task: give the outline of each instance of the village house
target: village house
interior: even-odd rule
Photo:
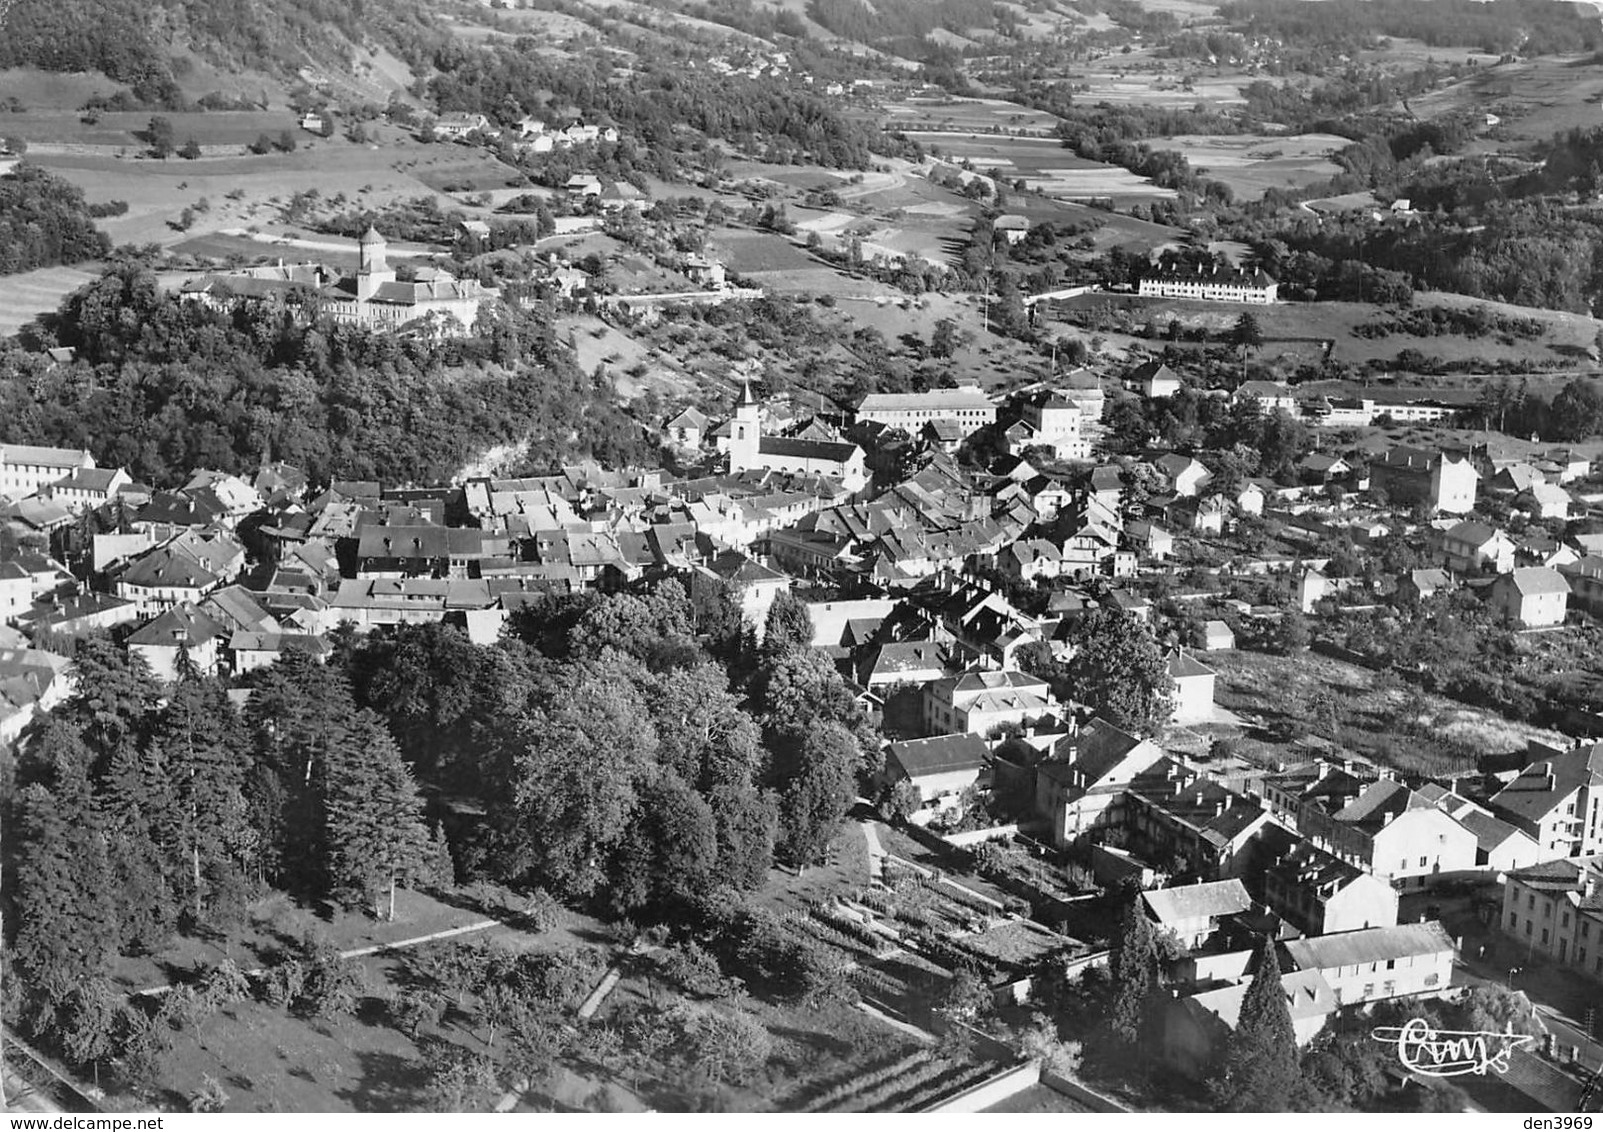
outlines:
[[[1252,902],[1240,879],[1231,878],[1221,881],[1183,885],[1146,891],[1141,896],[1146,912],[1158,929],[1172,932],[1184,947],[1193,951],[1200,949],[1218,929],[1223,918],[1251,910]]]
[[[1398,914],[1398,893],[1391,885],[1315,846],[1306,839],[1294,838],[1263,872],[1264,900],[1269,909],[1303,933],[1313,936],[1395,925]]]
[[[1235,635],[1229,624],[1221,620],[1208,620],[1202,624],[1200,647],[1204,652],[1226,651],[1234,649],[1236,645]]]
[[[1571,585],[1559,570],[1543,567],[1522,567],[1500,575],[1493,581],[1488,594],[1490,607],[1501,620],[1526,628],[1550,627],[1563,624],[1566,614]]]
[[[1216,673],[1181,650],[1176,650],[1168,659],[1167,668],[1170,679],[1174,706],[1172,722],[1182,725],[1206,722],[1213,718]]]
[[[1418,603],[1453,587],[1452,576],[1447,570],[1440,568],[1413,569],[1402,576],[1397,583],[1395,593],[1398,599],[1405,602]]]
[[[1369,467],[1370,490],[1383,494],[1387,500],[1400,506],[1422,505],[1433,511],[1461,515],[1474,509],[1479,474],[1468,456],[1399,446],[1389,450]]]
[[[699,448],[705,435],[709,421],[708,417],[692,406],[686,408],[669,421],[665,428],[668,438],[671,442],[689,448]]]
[[[1477,839],[1466,827],[1395,779],[1383,778],[1366,786],[1356,798],[1334,811],[1314,803],[1304,804],[1299,812],[1298,830],[1320,847],[1363,868],[1400,889],[1421,888],[1441,874],[1464,874],[1477,868]]]
[[[129,637],[126,643],[129,652],[142,658],[155,678],[165,683],[173,683],[181,678],[186,664],[202,675],[213,675],[218,669],[219,648],[225,638],[226,629],[223,624],[187,601],[164,611]]]
[[[1187,1077],[1203,1080],[1212,1072],[1238,1023],[1251,980],[1245,977],[1232,984],[1169,1000],[1163,1004],[1162,1033],[1162,1054],[1165,1061]],[[1325,1026],[1330,1016],[1339,1008],[1335,993],[1318,970],[1282,972],[1281,984],[1297,1047],[1306,1047]]]
[[[1603,556],[1587,554],[1570,563],[1557,565],[1558,572],[1569,582],[1572,603],[1577,607],[1595,615],[1603,610]]]
[[[1015,245],[1023,241],[1028,234],[1030,225],[1026,217],[1016,214],[1004,214],[995,218],[992,224],[993,232],[1004,238],[1009,245]]]
[[[1263,413],[1268,414],[1280,409],[1295,417],[1300,415],[1300,408],[1296,397],[1289,386],[1281,382],[1250,380],[1241,384],[1231,395],[1231,402],[1238,404],[1247,401],[1255,401]]]
[[[1321,974],[1334,992],[1338,1006],[1347,1007],[1421,995],[1437,997],[1450,985],[1457,947],[1440,922],[1429,922],[1379,927],[1282,942],[1285,969]]]
[[[923,720],[926,730],[933,735],[964,733],[987,735],[1003,724],[1024,725],[1050,715],[1057,705],[1046,682],[1022,672],[980,669],[932,682],[925,687]]]
[[[1538,756],[1515,779],[1491,798],[1490,809],[1536,840],[1542,860],[1589,856],[1603,852],[1603,829],[1599,828],[1603,799],[1603,744],[1578,745],[1562,751],[1536,741],[1531,742],[1532,753]]]
[[[1127,524],[1124,529],[1125,538],[1144,558],[1160,562],[1166,560],[1173,552],[1173,536],[1157,524],[1143,520],[1136,520]]]
[[[1544,959],[1571,967],[1595,979],[1603,979],[1603,892],[1599,891],[1603,876],[1603,860],[1594,854],[1575,859],[1555,860],[1508,872],[1504,881],[1502,903],[1498,921],[1499,929],[1532,955],[1540,949]]]
[[[980,787],[988,769],[989,751],[983,739],[977,734],[955,734],[888,744],[886,751],[886,781],[892,786],[901,781],[911,782],[918,790],[922,806],[911,818],[917,824],[925,824],[938,813],[959,805],[965,791]]]
[[[467,140],[475,134],[493,136],[497,133],[487,117],[480,113],[463,113],[442,114],[433,124],[434,134],[440,138],[456,141]]]
[[[1213,478],[1211,472],[1199,461],[1192,457],[1176,453],[1166,453],[1153,461],[1153,466],[1163,477],[1171,493],[1180,497],[1193,497],[1198,495],[1203,485]]]
[[[1125,806],[1125,845],[1150,862],[1161,865],[1172,863],[1209,881],[1248,874],[1253,841],[1269,821],[1269,815],[1257,801],[1237,793],[1210,779],[1184,774],[1166,774],[1159,779],[1156,766],[1131,784]]]
[[[1050,758],[1036,766],[1034,795],[1036,812],[1051,822],[1051,841],[1058,847],[1072,846],[1093,831],[1122,821],[1122,795],[1137,777],[1153,771],[1161,762],[1179,778],[1185,769],[1167,759],[1161,747],[1150,740],[1131,735],[1097,716],[1054,745]]]
[[[1172,397],[1179,392],[1182,385],[1179,376],[1160,361],[1150,361],[1138,367],[1126,377],[1125,382],[1128,387],[1148,399]]]

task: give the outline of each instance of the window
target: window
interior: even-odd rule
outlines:
[[[1419,867],[1423,868],[1427,866],[1428,862],[1428,858],[1425,856],[1421,856],[1419,859]]]
[[[1509,928],[1516,928],[1518,923],[1518,918],[1517,913],[1511,912],[1510,915],[1510,919]]]
[[[1396,959],[1388,959],[1386,962],[1386,970],[1394,970],[1396,966]]]
[[[1365,984],[1363,988],[1362,995],[1363,998],[1367,999],[1373,996],[1374,992],[1374,984]]]
[[[1527,901],[1527,906],[1528,910],[1533,910],[1535,906],[1534,894],[1528,894]]]
[[[1544,919],[1552,919],[1552,901],[1543,900],[1543,915]]]
[[[1525,927],[1525,933],[1529,938],[1532,934],[1533,926],[1533,921],[1527,919]]]
[[[1548,944],[1549,940],[1549,931],[1547,928],[1543,928],[1541,932],[1541,937],[1540,941],[1544,946]]]
[[[1568,928],[1570,924],[1570,914],[1566,909],[1561,916],[1561,927]]]
[[[1437,985],[1439,981],[1439,975],[1434,973],[1425,977],[1422,984],[1427,987],[1433,987]]]

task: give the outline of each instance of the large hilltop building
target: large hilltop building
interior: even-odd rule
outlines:
[[[1192,299],[1267,305],[1277,301],[1278,282],[1261,269],[1250,271],[1215,266],[1205,269],[1160,263],[1142,274],[1138,286],[1139,296],[1150,297]]]
[[[748,383],[743,384],[741,396],[729,425],[729,472],[758,470],[824,476],[841,480],[847,491],[858,492],[867,482],[864,451],[856,444],[796,437],[763,436],[761,407],[754,397]]]
[[[470,333],[482,304],[499,298],[499,292],[471,279],[458,279],[432,268],[418,268],[412,280],[401,280],[387,261],[387,241],[371,226],[358,241],[359,265],[355,275],[336,276],[318,264],[268,266],[190,280],[180,290],[181,297],[220,309],[240,300],[255,301],[286,295],[298,288],[311,290],[321,300],[322,310],[336,321],[378,331],[396,331],[421,322],[433,337],[458,337]]]

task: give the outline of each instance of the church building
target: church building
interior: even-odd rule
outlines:
[[[797,438],[763,436],[760,407],[746,381],[729,427],[729,471],[735,473],[750,470],[766,470],[806,475],[817,475],[840,479],[847,490],[855,492],[866,485],[865,454],[857,444]]]

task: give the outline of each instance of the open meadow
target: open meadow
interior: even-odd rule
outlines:
[[[1349,144],[1348,139],[1331,134],[1263,135],[1182,135],[1151,139],[1152,148],[1179,151],[1197,172],[1229,186],[1240,200],[1257,200],[1268,188],[1295,188],[1329,179],[1340,171],[1329,155]]]
[[[42,314],[57,310],[63,298],[95,278],[95,264],[81,264],[73,266],[56,266],[18,274],[0,276],[0,335],[9,336]]]
[[[1479,137],[1464,148],[1466,153],[1497,153],[1525,143],[1550,139],[1553,135],[1574,128],[1596,127],[1603,117],[1603,66],[1587,57],[1567,58],[1546,57],[1483,67],[1469,77],[1410,101],[1410,107],[1420,119],[1452,113],[1492,115],[1499,121],[1484,128]]]
[[[1354,331],[1365,326],[1391,325],[1399,312],[1370,304],[1341,302],[1283,303],[1249,308],[1263,330],[1265,342],[1253,357],[1263,364],[1291,367],[1325,360],[1353,364],[1393,361],[1405,349],[1449,363],[1470,363],[1477,370],[1504,362],[1530,365],[1543,360],[1556,369],[1592,371],[1596,366],[1589,356],[1603,321],[1579,314],[1520,307],[1438,292],[1417,293],[1412,308],[1485,309],[1493,314],[1541,323],[1541,333],[1532,339],[1494,332],[1477,337],[1454,335],[1421,336],[1397,332],[1362,337]],[[1235,304],[1143,297],[1126,294],[1095,293],[1068,300],[1054,301],[1045,315],[1061,318],[1076,310],[1103,329],[1128,331],[1150,325],[1164,331],[1173,320],[1185,330],[1205,329],[1216,342],[1226,335],[1246,308]],[[1464,385],[1464,375],[1450,375],[1418,383],[1446,389]]]

